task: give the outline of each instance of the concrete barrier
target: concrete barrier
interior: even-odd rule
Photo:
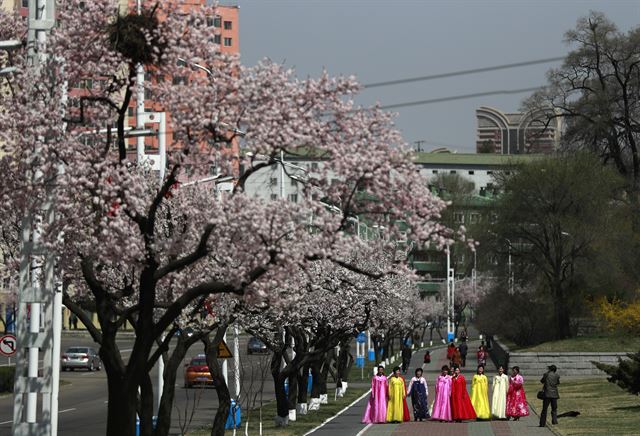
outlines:
[[[625,358],[627,353],[623,352],[509,352],[509,363],[511,367],[515,366],[519,366],[524,375],[541,375],[547,371],[547,367],[552,364],[556,365],[560,374],[564,376],[596,376],[605,374],[594,366],[591,361],[608,364],[618,364],[618,358]]]

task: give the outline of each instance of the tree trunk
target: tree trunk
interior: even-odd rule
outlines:
[[[302,370],[297,372],[298,381],[297,385],[298,389],[297,394],[298,392],[298,399],[297,397],[298,404],[306,404],[308,395],[308,379],[309,369],[310,369],[308,365],[305,365]]]
[[[557,339],[565,339],[571,337],[570,314],[570,309],[562,290],[556,292],[556,296],[555,307],[556,311],[557,333]]]
[[[131,386],[118,374],[107,376],[108,388],[107,427],[106,436],[134,436],[136,432],[137,389],[137,386]],[[105,364],[105,371],[108,371]]]
[[[154,401],[153,388],[150,376],[148,374],[141,380],[140,387],[140,393],[139,410],[138,414],[140,421],[140,436],[153,436],[153,413],[154,415],[153,405]]]
[[[183,334],[178,336],[177,343],[170,356],[165,362],[164,377],[164,385],[158,412],[158,419],[154,436],[167,436],[170,430],[171,424],[171,416],[175,395],[175,390],[177,375],[179,369],[182,361],[193,344],[201,339],[205,335],[202,333],[195,333],[190,338]]]
[[[286,376],[280,370],[280,366],[282,358],[282,352],[274,352],[272,357],[271,366],[271,372],[274,382],[277,412],[276,425],[281,426],[286,426],[288,422],[288,410],[287,393],[286,395],[284,384]]]
[[[222,340],[227,327],[227,323],[218,328],[215,336],[213,340],[209,340],[208,334],[205,340],[205,350],[207,365],[213,380],[213,384],[218,398],[218,408],[214,417],[210,435],[212,436],[224,436],[225,430],[225,426],[231,405],[231,396],[226,382],[223,377],[222,368],[218,359],[218,346]]]

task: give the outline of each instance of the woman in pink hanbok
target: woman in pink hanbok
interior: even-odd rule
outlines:
[[[448,373],[449,369],[447,365],[441,367],[442,371],[436,382],[435,391],[435,400],[433,406],[431,417],[432,420],[447,421],[452,421],[451,402],[451,395],[452,381],[451,377]]]
[[[517,421],[521,417],[529,415],[529,411],[525,393],[523,386],[524,380],[520,374],[520,370],[518,366],[514,366],[512,369],[512,375],[509,379],[509,387],[507,395],[506,413],[507,419],[512,418]]]
[[[372,378],[371,385],[371,394],[362,419],[362,423],[385,423],[387,415],[388,387],[388,381],[386,376],[384,373],[384,366],[378,366],[378,373]]]

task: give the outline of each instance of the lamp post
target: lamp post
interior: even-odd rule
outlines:
[[[508,246],[508,284],[509,294],[512,295],[514,294],[514,275],[512,269],[512,245],[511,240],[505,237],[500,236],[490,230],[488,233],[499,238],[503,239],[507,242]]]
[[[446,252],[447,256],[447,276],[446,280],[447,290],[447,340],[450,341],[454,340],[455,334],[455,322],[454,303],[455,289],[454,270],[451,266],[450,244],[447,244]]]

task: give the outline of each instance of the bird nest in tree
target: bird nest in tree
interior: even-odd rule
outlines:
[[[159,60],[167,44],[160,36],[158,30],[159,22],[155,14],[155,8],[150,11],[144,11],[140,14],[132,13],[122,16],[118,15],[116,19],[109,27],[109,37],[112,48],[134,63],[150,64],[155,58]]]

